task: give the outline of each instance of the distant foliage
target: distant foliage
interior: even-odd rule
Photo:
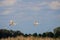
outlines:
[[[43,32],[42,37],[46,37],[46,33],[44,33]]]
[[[46,32],[46,37],[52,37],[50,38],[54,37],[54,34],[52,32]]]
[[[54,29],[54,33],[55,37],[60,37],[60,27],[58,27]]]
[[[53,31],[55,32],[53,33],[60,32],[60,27],[56,27]]]
[[[58,27],[54,29],[55,38],[56,37],[60,37],[60,27]]]
[[[23,33],[19,31],[15,31],[3,29],[0,29],[0,38],[5,38],[10,37],[14,37],[22,35]]]
[[[25,33],[24,37],[28,37],[30,35],[26,34]]]
[[[60,27],[58,27],[54,29],[54,32],[45,32],[42,34],[32,33],[34,34],[25,34],[20,31],[16,31],[3,29],[0,29],[0,38],[4,38],[13,37],[21,36],[21,35],[25,37],[31,36],[36,37],[50,37],[51,38],[56,37],[54,38],[60,37]]]
[[[41,37],[43,35],[39,34],[38,33],[38,37]]]
[[[33,33],[33,36],[36,37],[37,37],[37,33]]]

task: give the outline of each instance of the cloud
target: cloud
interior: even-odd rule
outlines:
[[[40,9],[40,8],[36,6],[32,6],[34,7],[30,7],[29,9],[35,11],[41,10]]]
[[[11,13],[12,12],[12,8],[7,8],[9,9],[6,9],[2,11],[2,15],[7,15]]]
[[[53,10],[60,9],[60,2],[58,1],[52,1],[50,2],[36,2],[38,3],[30,2],[23,2],[17,3],[16,8],[14,9],[19,8],[16,10],[20,9],[18,10],[25,10],[36,11],[34,12],[39,11],[45,8],[46,7],[48,7],[50,9],[55,9]],[[13,4],[17,1],[15,0],[7,0],[3,1],[4,6],[5,5],[9,5],[7,6],[11,5],[15,5]],[[12,11],[10,10],[6,10],[5,9],[4,14],[8,14],[9,11]]]
[[[54,9],[55,10],[55,9],[60,9],[60,2],[59,1],[51,1],[51,2],[46,2],[44,1],[44,2],[36,2],[36,3],[35,2],[24,2],[22,0],[19,0],[19,2],[15,0],[4,0],[0,2],[0,6],[13,6],[16,3],[18,4],[14,6],[14,9],[12,11],[16,10],[17,11],[17,10],[20,11],[20,12],[24,10],[25,11],[29,10],[29,11],[33,11],[36,12],[41,10],[45,8]],[[6,15],[6,14],[9,14],[11,12],[11,9],[7,9],[3,11],[3,14]],[[16,10],[16,9],[18,9]],[[10,7],[11,8],[11,7]]]
[[[60,2],[59,1],[55,1],[47,2],[43,1],[45,2],[35,2],[37,3],[33,2],[21,2],[18,4],[18,8],[21,10],[27,10],[36,11],[34,12],[39,11],[43,9],[47,9],[45,8],[54,10],[59,9],[60,9]]]
[[[3,15],[6,15],[10,13],[10,10],[5,10],[3,13]]]
[[[52,9],[60,9],[60,2],[58,1],[53,1],[49,3],[48,2],[48,6]]]
[[[11,13],[13,11],[14,11],[15,4],[18,2],[15,0],[3,0],[1,1],[0,2],[0,6],[2,10],[2,12],[0,12],[1,14],[0,15],[7,15]]]
[[[57,21],[57,19],[60,20],[60,14],[55,13],[57,14],[53,15],[53,16]]]
[[[15,4],[16,2],[16,0],[4,0],[0,2],[0,6],[11,6]]]
[[[39,3],[28,2],[25,2],[17,4],[18,8],[21,10],[27,10],[38,11],[42,8],[40,6],[42,5],[39,5]]]

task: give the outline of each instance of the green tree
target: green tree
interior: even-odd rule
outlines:
[[[28,36],[32,36],[32,34],[28,34]]]
[[[54,30],[54,33],[59,32],[60,32],[60,27],[56,27]]]
[[[24,37],[28,37],[30,35],[26,34],[25,33]]]
[[[42,37],[46,37],[46,33],[44,33],[43,32]]]
[[[54,34],[51,32],[46,32],[46,36],[49,37],[54,37]]]
[[[39,34],[37,35],[40,37],[43,35]]]
[[[33,33],[33,36],[36,37],[37,37],[37,33]]]
[[[54,30],[54,33],[55,37],[60,37],[60,27],[56,27]]]

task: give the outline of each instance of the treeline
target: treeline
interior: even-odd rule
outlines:
[[[0,29],[0,38],[4,38],[13,37],[19,36],[24,34],[23,33],[19,31],[16,31],[4,29]]]
[[[46,32],[42,34],[32,33],[34,34],[25,34],[19,31],[8,30],[4,29],[0,29],[0,38],[4,38],[13,37],[22,36],[26,37],[30,36],[37,37],[48,37],[55,38],[60,37],[60,27],[58,27],[54,29],[53,32]]]

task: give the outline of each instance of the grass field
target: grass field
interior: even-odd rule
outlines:
[[[38,37],[31,37],[33,36],[28,37],[18,36],[14,38],[14,37],[9,38],[11,37],[5,38],[1,38],[0,40],[60,40],[60,38],[52,38],[44,37],[46,38]]]

